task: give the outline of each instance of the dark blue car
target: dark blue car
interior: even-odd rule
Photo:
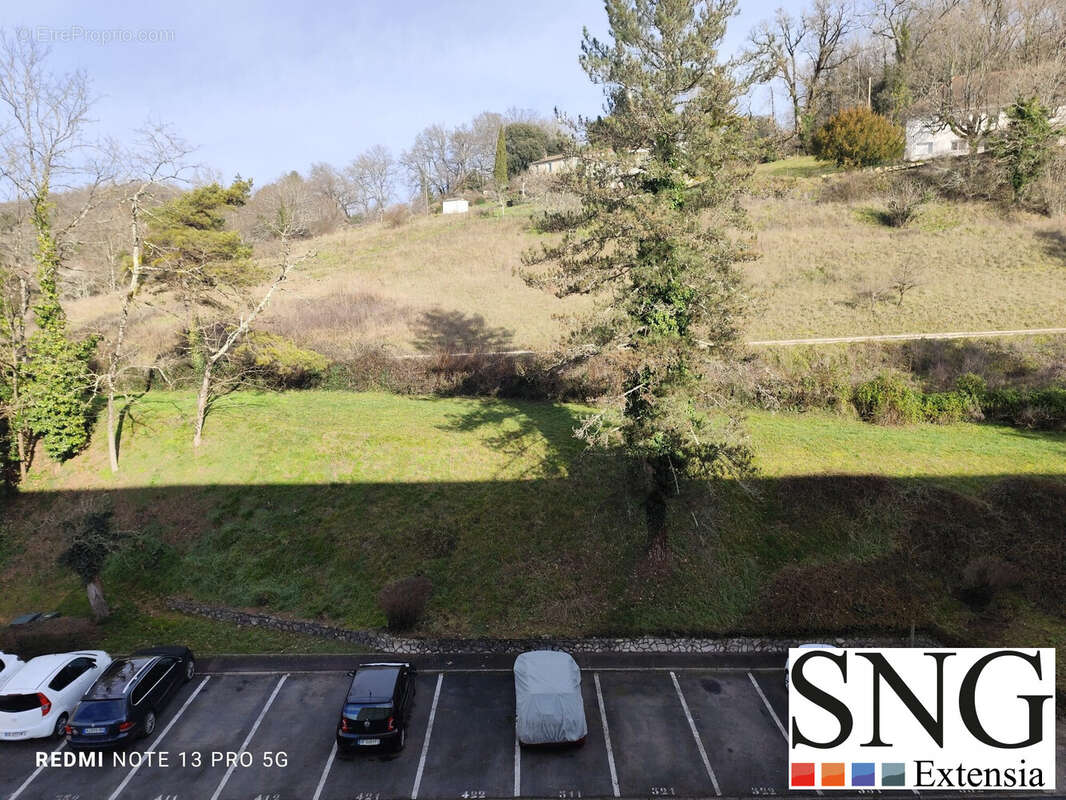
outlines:
[[[115,747],[152,734],[156,727],[158,715],[178,690],[195,675],[195,660],[189,648],[167,646],[141,650],[128,657],[114,660],[83,697],[66,727],[66,738],[73,748]]]
[[[362,665],[351,674],[352,680],[347,692],[336,734],[338,754],[346,756],[361,750],[388,749],[398,751],[403,748],[406,738],[406,725],[414,694],[414,669],[408,663],[376,663]]]

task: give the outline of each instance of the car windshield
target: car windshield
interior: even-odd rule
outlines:
[[[9,695],[0,695],[0,712],[15,713],[23,712],[33,710],[41,707],[41,700],[37,694],[11,694]]]
[[[393,714],[391,706],[370,706],[346,705],[343,712],[345,717],[351,720],[358,721],[383,721]]]
[[[125,718],[125,710],[123,700],[103,700],[101,701],[84,701],[79,704],[74,716],[74,721],[81,724],[97,722],[104,722],[117,720]]]

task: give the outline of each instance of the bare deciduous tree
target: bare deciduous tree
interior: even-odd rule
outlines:
[[[792,109],[794,134],[803,147],[807,146],[810,130],[819,113],[828,77],[856,54],[847,45],[849,37],[858,25],[853,6],[846,0],[815,0],[813,7],[796,18],[783,9],[778,9],[773,21],[763,23],[751,35],[751,50],[747,56],[756,64],[757,79],[766,80],[780,79],[784,83]]]
[[[117,380],[127,355],[125,347],[130,311],[139,290],[143,274],[142,247],[146,214],[155,200],[155,194],[159,188],[186,180],[192,167],[186,160],[193,149],[169,127],[160,123],[152,123],[139,131],[139,142],[122,158],[128,165],[129,173],[122,185],[124,189],[122,201],[128,214],[130,259],[128,280],[118,315],[115,337],[109,349],[107,369],[101,379],[107,394],[107,433],[109,460],[112,472],[118,472],[117,418],[115,401]]]

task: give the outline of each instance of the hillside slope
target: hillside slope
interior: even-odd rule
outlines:
[[[1061,531],[1066,525],[1066,436],[984,426],[881,428],[839,417],[751,414],[749,424],[763,473],[742,486],[732,482],[686,486],[671,519],[671,563],[648,574],[640,499],[628,491],[627,469],[609,457],[582,454],[570,433],[583,411],[578,406],[321,392],[274,394],[239,393],[223,399],[210,417],[203,448],[192,451],[189,424],[194,398],[188,393],[152,392],[136,402],[123,423],[122,472],[112,477],[101,436],[84,455],[58,468],[41,460],[5,516],[8,543],[0,552],[0,616],[80,592],[73,578],[54,565],[62,546],[61,521],[93,509],[114,509],[117,527],[132,533],[109,564],[104,581],[114,598],[154,604],[169,594],[215,603],[269,609],[361,627],[383,625],[375,594],[387,581],[413,573],[430,576],[435,588],[422,633],[488,635],[696,632],[800,633],[907,629],[912,622],[967,641],[989,638],[1036,644],[1064,635]],[[979,573],[985,557],[1006,562],[1015,578],[986,585]]]

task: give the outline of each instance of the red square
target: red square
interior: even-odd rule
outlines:
[[[791,786],[795,787],[800,786],[808,786],[813,787],[815,784],[815,763],[791,763]]]

